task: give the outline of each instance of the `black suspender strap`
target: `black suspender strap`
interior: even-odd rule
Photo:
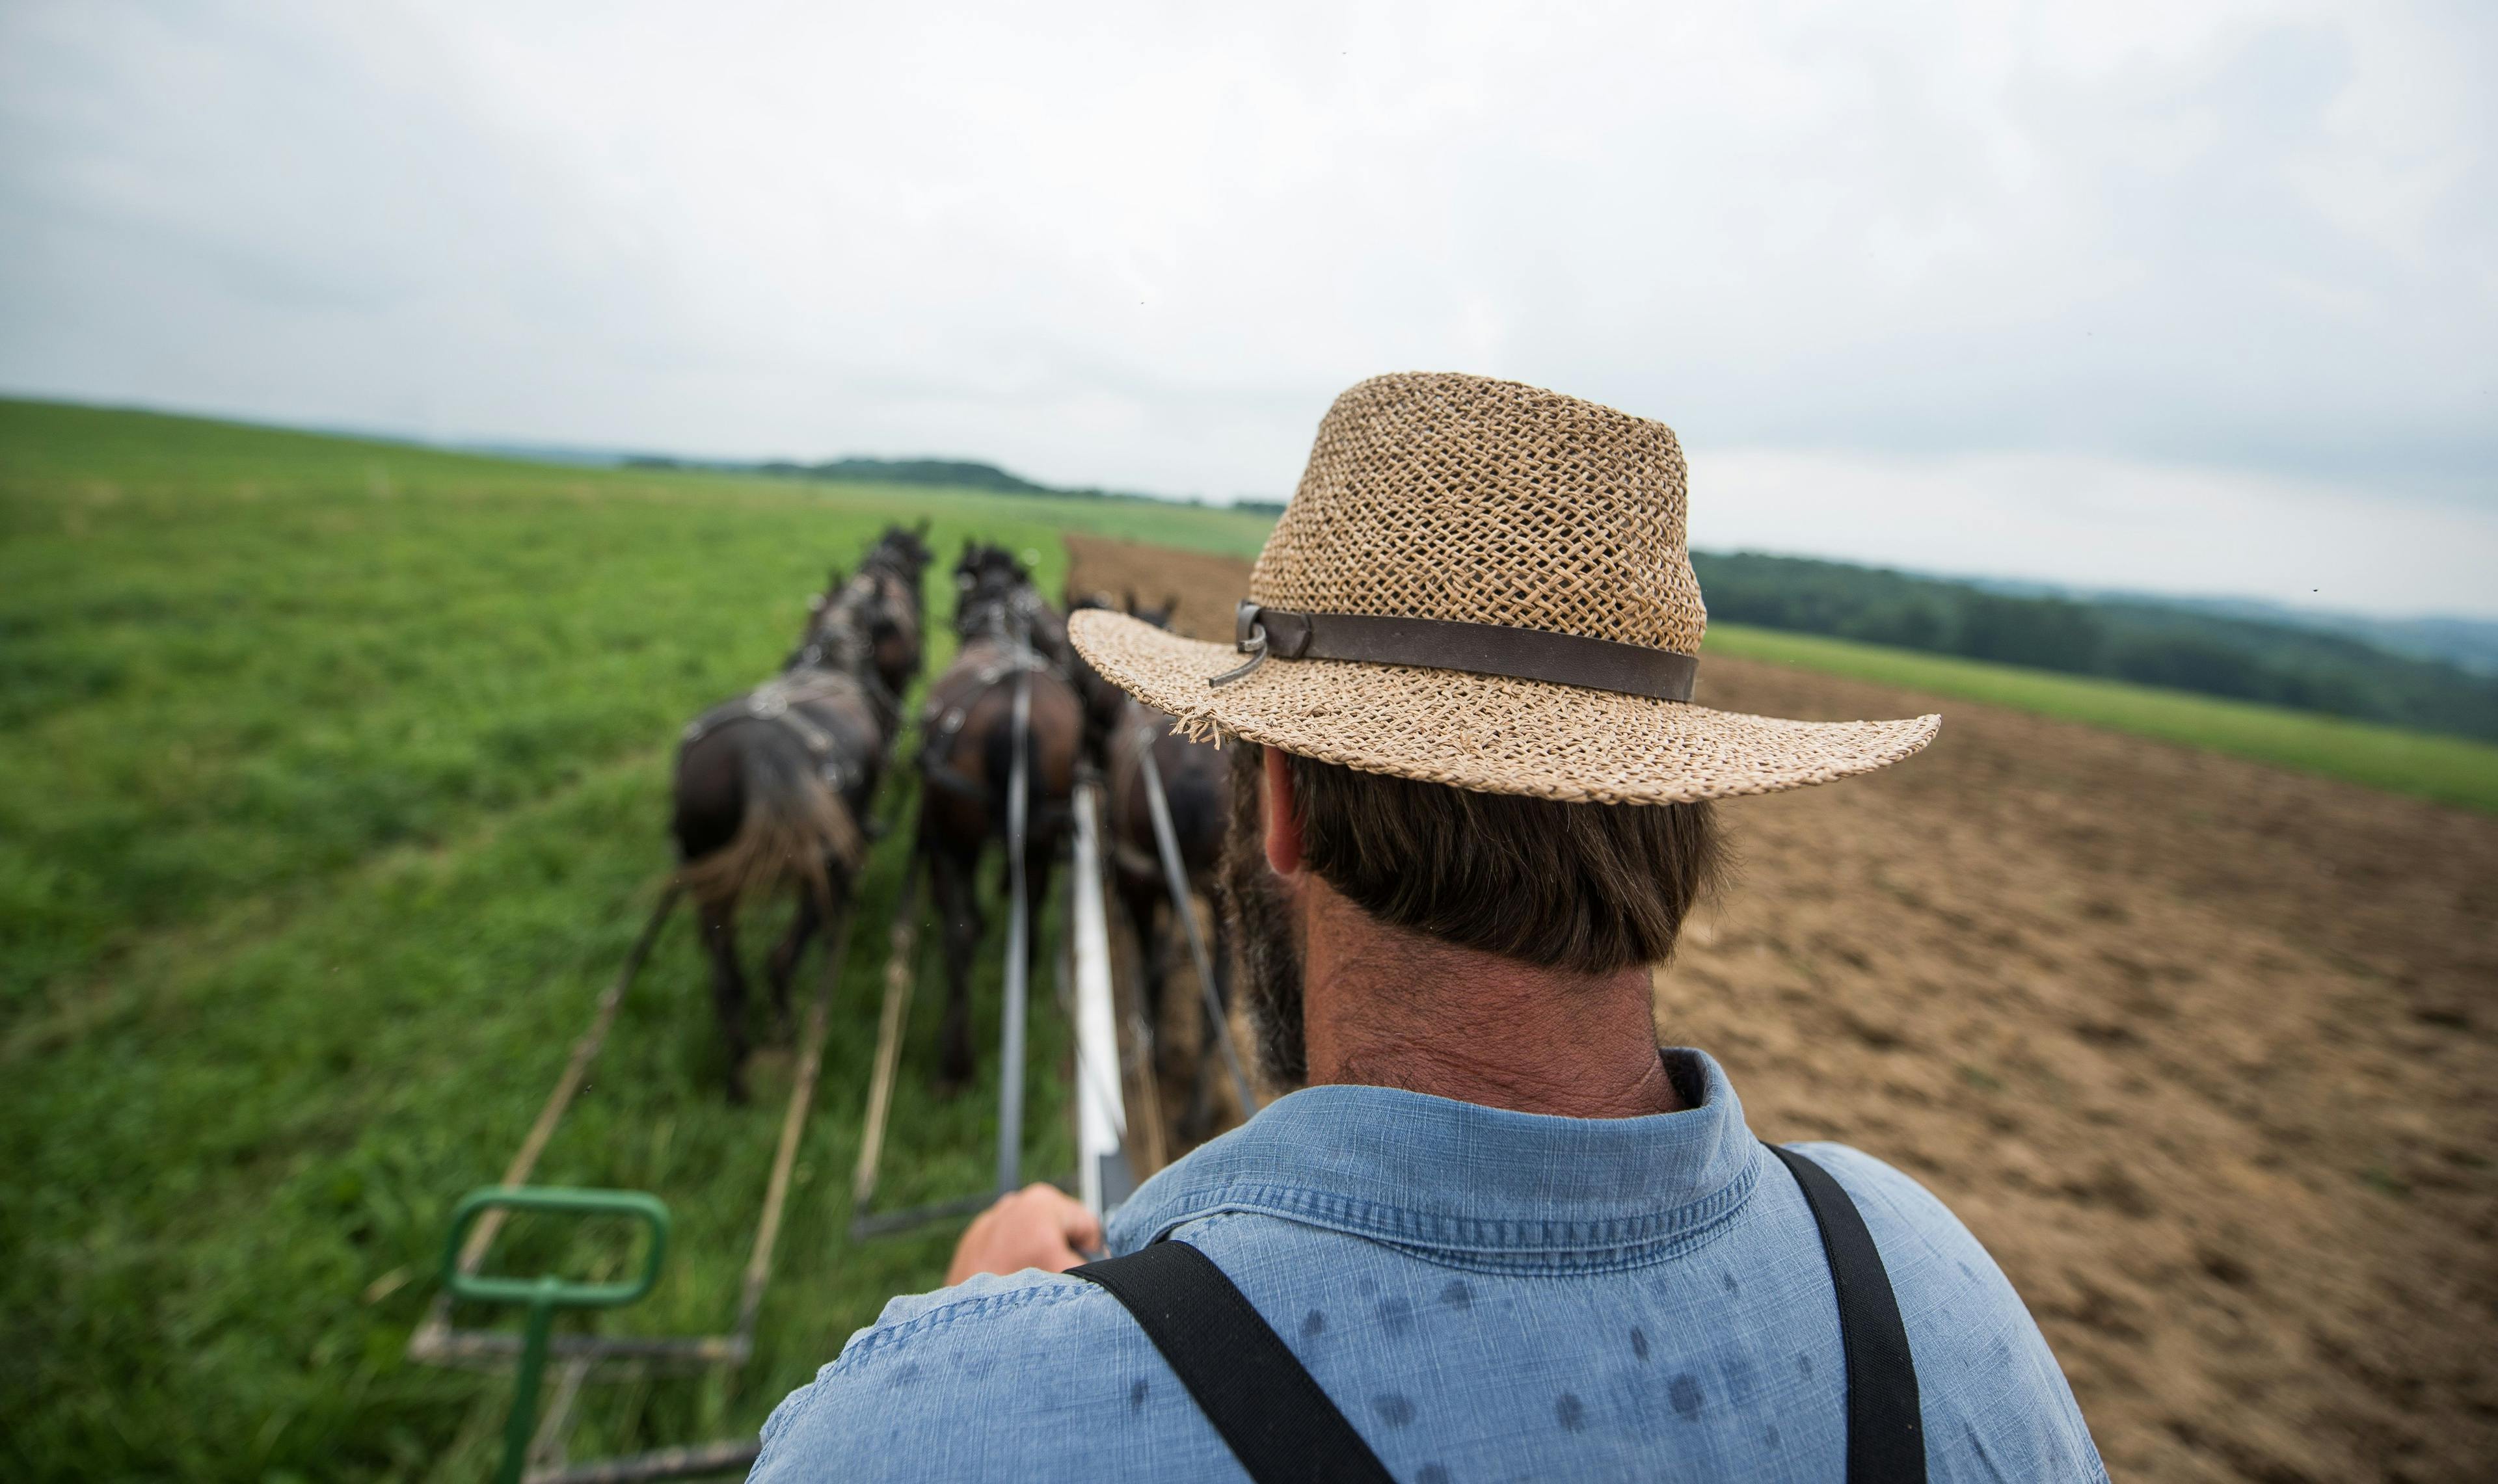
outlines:
[[[1080,1266],[1070,1273],[1104,1287],[1130,1311],[1256,1484],[1393,1484],[1389,1474],[1369,1447],[1282,1341],[1216,1264],[1184,1241],[1158,1241],[1132,1254]]]
[[[1846,1375],[1846,1478],[1849,1484],[1924,1484],[1927,1474],[1918,1386],[1910,1350],[1888,1275],[1860,1212],[1840,1184],[1814,1161],[1774,1144],[1768,1148],[1790,1169],[1801,1187],[1820,1232],[1836,1293]]]
[[[1070,1274],[1104,1287],[1130,1311],[1256,1484],[1391,1484],[1391,1477],[1368,1445],[1217,1264],[1187,1243],[1162,1240],[1129,1255],[1076,1267]],[[1818,1227],[1837,1297],[1846,1384],[1846,1479],[1849,1484],[1925,1484],[1927,1473],[1917,1379],[1904,1326],[1884,1265],[1861,1215],[1843,1188],[1820,1165],[1784,1148],[1769,1147],[1797,1179]]]

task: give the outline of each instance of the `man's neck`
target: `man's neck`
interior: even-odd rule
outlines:
[[[1597,976],[1547,969],[1380,925],[1312,873],[1302,880],[1304,1018],[1310,1085],[1348,1084],[1394,1087],[1486,1106],[1562,1117],[1617,1118],[1676,1112],[1686,1107],[1656,1055],[1649,976],[1644,966]]]

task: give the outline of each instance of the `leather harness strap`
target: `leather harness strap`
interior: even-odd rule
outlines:
[[[1265,660],[1326,659],[1432,668],[1562,684],[1685,703],[1693,696],[1697,665],[1696,655],[1592,637],[1505,625],[1402,616],[1291,612],[1241,600],[1235,614],[1235,647],[1251,657],[1242,666],[1209,679],[1217,687],[1243,678]]]
[[[1102,1286],[1129,1310],[1256,1484],[1393,1484],[1384,1466],[1280,1338],[1213,1261],[1185,1242],[1158,1241],[1132,1254],[1077,1267],[1071,1274]]]
[[[1848,1484],[1924,1484],[1927,1476],[1920,1399],[1913,1359],[1886,1269],[1859,1210],[1841,1185],[1817,1163],[1790,1150],[1773,1144],[1768,1148],[1794,1175],[1815,1218],[1834,1281],[1846,1376],[1847,1473]]]
[[[1369,1446],[1268,1324],[1213,1261],[1185,1242],[1159,1240],[1135,1253],[1074,1268],[1070,1275],[1101,1285],[1125,1307],[1167,1361],[1255,1484],[1390,1484],[1391,1476]],[[1888,1276],[1860,1213],[1838,1181],[1803,1154],[1769,1146],[1798,1180],[1814,1217],[1832,1273],[1845,1365],[1846,1477],[1848,1484],[1923,1484],[1927,1477],[1918,1391],[1913,1362]]]
[[[856,696],[868,704],[890,736],[897,732],[892,708],[885,705],[883,688],[871,673],[864,677],[844,671],[799,670],[769,679],[746,695],[713,708],[685,726],[680,733],[681,749],[731,724],[777,724],[795,737],[817,766],[819,776],[837,792],[845,792],[867,772],[864,762],[848,757],[833,735],[802,710],[809,705]]]

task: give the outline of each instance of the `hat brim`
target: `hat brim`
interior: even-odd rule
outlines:
[[[1662,804],[1782,791],[1870,772],[1912,756],[1936,737],[1940,715],[1880,721],[1810,722],[1758,716],[1592,689],[1452,671],[1340,661],[1271,659],[1236,681],[1215,688],[1207,679],[1242,662],[1233,647],[1184,638],[1115,613],[1088,609],[1070,616],[1070,636],[1078,651],[1107,679],[1196,732],[1234,737],[1359,770],[1448,784],[1466,790],[1610,804]]]

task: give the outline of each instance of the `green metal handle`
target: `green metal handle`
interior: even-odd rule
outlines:
[[[443,1272],[446,1287],[456,1299],[474,1302],[571,1308],[611,1308],[632,1303],[647,1295],[656,1284],[666,1253],[671,1227],[671,1217],[663,1202],[645,1192],[557,1187],[491,1186],[471,1190],[456,1207],[445,1247]],[[583,1284],[547,1277],[532,1279],[484,1277],[460,1271],[459,1253],[468,1228],[483,1212],[497,1208],[579,1216],[619,1216],[638,1218],[650,1227],[651,1237],[645,1267],[637,1281]]]
[[[629,1304],[648,1294],[656,1283],[666,1252],[671,1222],[667,1208],[657,1197],[642,1192],[548,1187],[489,1186],[473,1190],[456,1207],[445,1247],[443,1272],[446,1288],[455,1298],[478,1302],[527,1305],[528,1310],[498,1484],[520,1484],[533,1429],[539,1388],[555,1311],[558,1308],[609,1308]],[[496,1208],[581,1216],[620,1216],[639,1218],[651,1229],[648,1255],[642,1274],[634,1282],[572,1283],[551,1276],[529,1279],[482,1277],[461,1271],[460,1251],[468,1227],[486,1211]]]

